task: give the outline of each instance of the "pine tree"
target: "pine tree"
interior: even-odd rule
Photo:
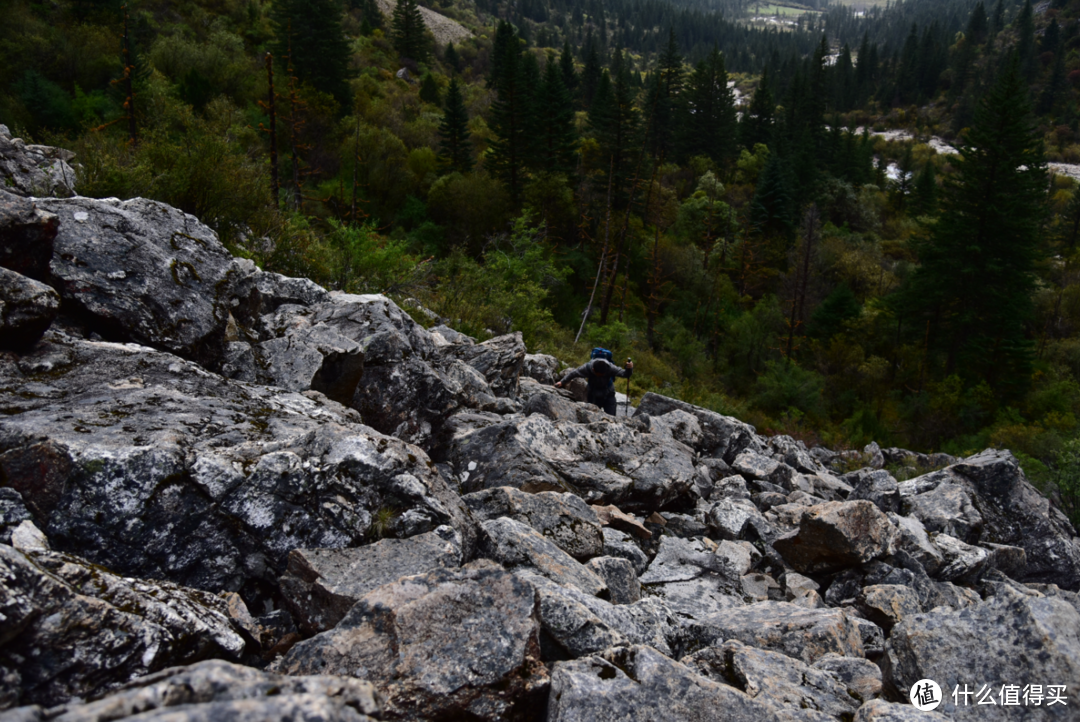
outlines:
[[[473,166],[472,151],[468,128],[468,117],[459,85],[456,79],[452,79],[447,92],[443,118],[440,124],[440,152],[439,161],[442,172],[469,172]]]
[[[914,215],[932,215],[936,213],[938,204],[938,186],[936,178],[936,171],[933,162],[928,160],[916,178],[914,184],[913,211]]]
[[[582,107],[591,108],[600,80],[602,72],[598,51],[590,28],[586,37],[584,53],[584,65],[580,80]]]
[[[759,233],[766,236],[776,235],[789,236],[794,229],[793,200],[791,189],[790,173],[779,153],[772,153],[761,176],[751,203],[751,226]]]
[[[723,56],[715,45],[705,61],[699,62],[688,81],[680,116],[680,154],[684,159],[699,155],[709,157],[722,167],[734,158],[737,142],[737,118],[734,106],[734,98],[729,86]]]
[[[416,0],[397,0],[392,19],[392,39],[394,47],[402,57],[410,59],[419,63],[426,62],[429,51],[425,25]]]
[[[366,36],[371,34],[376,28],[383,28],[385,24],[385,20],[376,0],[352,0],[355,4],[354,7],[359,7],[362,15],[361,30],[361,34]]]
[[[291,64],[298,79],[320,91],[328,93],[345,106],[350,95],[347,83],[350,49],[342,27],[342,7],[337,0],[274,0],[270,10],[270,17],[275,33],[274,54],[278,57],[288,56],[291,45]]]
[[[650,80],[646,111],[652,116],[649,125],[649,145],[652,156],[657,158],[663,155],[671,158],[675,147],[676,135],[676,100],[682,90],[683,80],[683,62],[678,47],[673,29],[669,29],[669,37],[667,45],[657,62],[656,73]]]
[[[771,91],[767,68],[763,73],[758,85],[754,92],[749,106],[743,114],[740,129],[740,143],[748,149],[752,150],[756,144],[767,144],[771,141],[773,129],[775,105]]]
[[[570,47],[569,41],[565,41],[559,60],[559,66],[565,88],[572,94],[577,87],[579,81]]]
[[[432,105],[441,105],[442,101],[437,83],[431,73],[426,73],[421,82],[418,95],[421,100]]]
[[[613,193],[618,206],[626,205],[625,193],[630,179],[633,154],[639,141],[640,115],[634,104],[634,97],[629,82],[629,74],[620,51],[614,53],[613,72],[603,71],[588,116],[589,129],[600,144],[600,157],[606,160],[613,169]]]
[[[501,80],[502,71],[509,53],[514,52],[516,57],[520,50],[520,42],[511,23],[501,19],[497,25],[491,53],[491,67],[486,84],[489,89],[497,88]]]
[[[965,34],[966,38],[976,45],[980,45],[986,42],[989,29],[989,22],[983,2],[979,2],[971,14]]]
[[[496,136],[488,151],[489,163],[495,174],[505,182],[512,198],[515,202],[519,201],[525,178],[525,167],[532,145],[530,134],[533,107],[532,98],[532,88],[524,82],[524,72],[521,54],[521,45],[512,27],[506,24],[510,29],[509,42],[503,43],[503,53],[497,64],[496,100],[492,103],[490,126]]]
[[[444,52],[443,60],[446,67],[447,67],[451,74],[458,72],[460,69],[460,59],[452,41],[449,41]]]
[[[1033,10],[1030,0],[1025,0],[1025,3],[1015,23],[1018,35],[1018,39],[1016,51],[1019,59],[1021,75],[1029,82],[1033,80],[1037,71],[1034,22],[1033,15]]]
[[[545,68],[542,81],[534,102],[533,167],[540,172],[572,174],[576,165],[577,135],[574,123],[573,101],[563,81],[563,75],[559,64],[550,56]]]
[[[1025,337],[1025,325],[1032,316],[1036,265],[1040,257],[1040,229],[1046,204],[1046,166],[1040,137],[1034,125],[1016,54],[977,110],[974,121],[963,142],[955,172],[944,188],[941,215],[929,239],[916,245],[921,265],[913,274],[903,296],[908,309],[931,322],[931,344],[946,355],[946,373],[958,372],[970,378],[984,378],[1001,391],[1021,391],[1031,378],[1031,345]]]

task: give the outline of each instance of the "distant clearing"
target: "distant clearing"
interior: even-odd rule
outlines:
[[[814,12],[818,12],[807,7],[794,4],[783,4],[771,3],[769,4],[762,4],[750,5],[747,9],[757,16],[796,16]]]

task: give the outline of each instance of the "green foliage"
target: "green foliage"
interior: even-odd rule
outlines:
[[[1057,488],[1059,504],[1076,530],[1080,530],[1080,438],[1067,441],[1061,451],[1053,462],[1049,476]]]
[[[348,103],[350,92],[346,81],[348,76],[350,49],[342,27],[342,7],[338,0],[273,0],[270,13],[275,35],[274,54],[279,58],[289,57],[293,71],[300,80],[333,97],[345,107]],[[278,71],[284,78],[283,67],[279,66]]]
[[[402,57],[410,59],[419,63],[426,62],[429,54],[429,49],[425,25],[416,0],[397,0],[392,19],[392,35],[394,47]]]
[[[432,74],[429,73],[424,75],[419,91],[419,98],[425,102],[434,105],[441,105],[442,103],[438,85]]]
[[[823,383],[820,375],[810,370],[803,369],[794,363],[783,361],[770,361],[765,364],[764,373],[758,378],[754,400],[759,407],[769,412],[780,413],[793,409],[812,417],[821,417],[824,410],[822,401]]]
[[[347,226],[331,220],[330,244],[337,252],[338,262],[336,287],[350,293],[369,293],[400,294],[413,281],[417,272],[417,260],[407,252],[407,242],[394,240],[379,235],[372,225]]]
[[[448,88],[443,118],[439,128],[440,140],[440,169],[444,172],[468,173],[473,168],[472,149],[468,131],[468,117],[457,79],[452,79]]]
[[[813,337],[828,339],[844,330],[844,323],[861,315],[862,307],[857,298],[846,283],[842,283],[814,311],[808,325],[808,334]]]

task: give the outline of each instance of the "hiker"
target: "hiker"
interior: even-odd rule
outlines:
[[[622,370],[614,364],[612,352],[602,348],[594,348],[587,363],[567,373],[555,386],[559,388],[573,379],[582,378],[588,380],[588,402],[600,407],[609,415],[616,416],[616,399],[614,383],[614,377],[628,378],[632,375],[633,363],[629,358]]]

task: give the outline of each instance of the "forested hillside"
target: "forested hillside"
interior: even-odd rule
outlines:
[[[1047,162],[1080,164],[1077,89],[1080,84],[1080,3],[904,2],[862,13],[840,5],[808,5],[790,25],[752,26],[750,4],[638,0],[438,0],[429,8],[464,26],[457,43],[435,41],[411,0],[384,16],[375,0],[132,0],[9,0],[0,45],[0,121],[25,138],[75,150],[83,195],[160,198],[213,226],[232,249],[268,270],[309,277],[334,290],[388,293],[429,324],[433,314],[480,338],[520,329],[531,349],[578,363],[595,344],[635,358],[632,395],[652,389],[743,418],[763,430],[852,449],[871,441],[925,451],[969,452],[990,445],[1012,448],[1036,482],[1060,492],[1062,506],[1080,519],[1080,195],[1072,178],[1048,172]],[[932,135],[953,143],[959,154],[935,153]]]

